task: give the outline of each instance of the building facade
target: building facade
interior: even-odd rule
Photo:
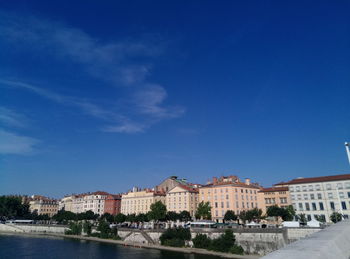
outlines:
[[[51,217],[56,214],[57,214],[59,206],[58,203],[58,201],[54,199],[52,199],[42,196],[33,195],[30,200],[29,203],[29,209],[32,213],[36,213],[39,215],[45,215],[45,214]]]
[[[110,196],[109,194],[105,200],[104,209],[104,213],[108,213],[112,215],[116,215],[120,213],[121,209],[121,195],[113,195],[111,194]]]
[[[124,215],[135,214],[137,215],[141,213],[145,214],[150,211],[150,208],[151,204],[156,203],[154,202],[160,201],[164,204],[166,204],[165,199],[165,193],[163,192],[158,192],[150,189],[140,190],[134,187],[133,191],[129,192],[125,194],[122,194],[121,203],[121,213],[126,214]]]
[[[192,187],[185,185],[178,185],[173,188],[166,193],[166,201],[167,211],[172,211],[178,213],[182,212],[183,211],[188,211],[192,217],[196,216],[195,215],[198,204],[199,196],[198,188]]]
[[[185,179],[181,179],[176,176],[170,176],[170,177],[166,179],[154,188],[156,192],[161,192],[165,193],[177,186],[182,185],[188,185],[187,180]]]
[[[73,201],[75,197],[74,195],[69,195],[71,196],[66,196],[59,201],[59,210],[63,210],[73,212]]]
[[[296,214],[305,214],[307,220],[309,220],[321,218],[327,222],[331,222],[330,217],[333,212],[341,213],[345,218],[349,218],[350,212],[350,174],[346,174],[342,175],[338,175],[318,177],[308,178],[298,178],[282,184],[288,184],[292,204],[296,211]]]
[[[211,215],[213,220],[218,222],[222,222],[224,218],[225,213],[229,210],[234,211],[238,215],[241,211],[248,210],[255,208],[261,208],[262,206],[258,204],[258,191],[262,188],[258,184],[250,182],[250,179],[246,179],[245,182],[241,182],[237,176],[231,176],[224,176],[219,178],[213,177],[213,181],[199,188],[199,202],[209,202],[211,207]]]
[[[265,214],[268,208],[272,206],[276,206],[276,205],[280,207],[285,208],[291,205],[289,190],[287,186],[282,187],[284,186],[279,187],[275,186],[277,187],[266,188],[262,188],[258,193],[258,204],[262,210],[264,214]]]

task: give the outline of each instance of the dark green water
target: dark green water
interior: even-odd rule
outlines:
[[[88,258],[101,258],[136,259],[219,259],[220,257],[202,255],[186,254],[153,249],[131,248],[118,245],[101,243],[100,242],[84,241],[71,239],[23,236],[13,235],[0,235],[0,259],[17,258],[33,258],[37,259],[56,258],[62,258],[66,259],[71,258],[79,258],[83,259]]]

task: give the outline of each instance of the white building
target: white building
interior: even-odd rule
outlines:
[[[349,218],[350,212],[350,174],[346,174],[342,175],[338,175],[318,177],[308,178],[297,178],[285,183],[280,183],[277,185],[288,185],[292,204],[296,211],[296,214],[305,214],[308,220],[310,220],[318,216],[326,220],[326,222],[331,222],[330,217],[333,212],[341,213],[345,218]]]
[[[109,193],[100,191],[96,191],[98,192],[90,193],[83,194],[68,196],[73,198],[69,209],[64,210],[71,211],[74,213],[83,213],[90,210],[97,214],[101,215],[104,214],[104,207],[105,201]]]

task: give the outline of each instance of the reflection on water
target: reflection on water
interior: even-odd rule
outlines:
[[[58,238],[48,238],[23,236],[9,235],[0,235],[0,258],[6,259],[9,258],[33,258],[37,259],[52,258],[62,258],[66,259],[71,258],[107,258],[130,259],[218,259],[219,257],[204,255],[186,254],[168,251],[153,249],[147,249],[126,247],[118,245],[95,242],[90,241]]]

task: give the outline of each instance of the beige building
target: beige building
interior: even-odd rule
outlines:
[[[178,185],[173,188],[167,192],[166,197],[166,201],[167,211],[172,211],[178,213],[182,212],[183,211],[188,211],[192,217],[194,217],[198,205],[199,195],[198,188],[187,186],[189,185]]]
[[[176,176],[170,176],[170,177],[166,179],[154,188],[156,192],[163,192],[165,193],[177,186],[182,185],[188,185],[187,180],[185,179],[181,179]]]
[[[246,179],[245,182],[241,182],[237,176],[231,176],[233,175],[225,177],[225,176],[219,178],[213,177],[213,181],[199,188],[199,202],[209,202],[211,206],[211,211],[212,219],[219,222],[223,220],[226,211],[230,210],[234,211],[237,216],[241,211],[248,210],[255,208],[261,208],[262,206],[258,204],[258,191],[262,188],[258,184],[250,182],[250,179]]]
[[[63,210],[73,212],[73,201],[75,198],[75,196],[73,195],[69,195],[71,196],[66,196],[59,201],[59,210]]]
[[[136,188],[133,188],[133,191],[127,193],[122,195],[121,202],[121,213],[122,213],[126,215],[132,214],[136,214],[136,215],[141,213],[145,214],[150,211],[150,205],[156,202],[160,200],[163,204],[167,203],[165,201],[165,193],[163,192],[157,192],[153,190],[150,189],[140,190]]]
[[[42,196],[35,195],[31,196],[29,203],[29,208],[32,213],[36,213],[39,215],[44,215],[46,214],[50,216],[51,217],[56,214],[57,214],[58,210],[58,202],[57,200],[48,198],[43,196]]]
[[[264,214],[265,214],[268,208],[272,206],[276,206],[276,205],[280,207],[285,208],[291,205],[290,196],[289,192],[288,187],[282,187],[284,186],[279,187],[275,186],[275,187],[261,189],[258,193],[258,204],[262,210]]]

